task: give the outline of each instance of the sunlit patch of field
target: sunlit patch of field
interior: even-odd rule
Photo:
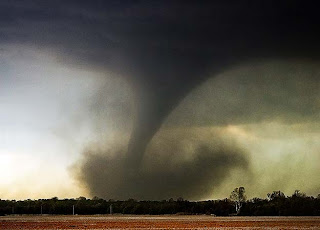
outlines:
[[[320,229],[320,217],[224,217],[202,216],[145,216],[109,215],[80,216],[53,216],[49,215],[37,216],[21,215],[23,216],[8,216],[0,217],[0,229],[12,230],[19,229],[47,229],[45,230],[54,229],[108,229],[187,229],[244,229],[270,229],[274,230],[283,229],[303,229],[307,230],[314,229]]]

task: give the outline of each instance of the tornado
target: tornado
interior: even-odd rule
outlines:
[[[175,155],[174,151],[165,156],[171,163],[161,171],[159,166],[153,164],[148,156],[162,152],[161,146],[169,146],[181,153],[185,152],[183,139],[189,140],[185,131],[177,131],[176,137],[160,131],[164,121],[180,102],[194,89],[202,83],[222,72],[242,63],[254,63],[262,59],[284,59],[289,60],[293,58],[318,60],[320,55],[319,19],[316,5],[305,1],[260,1],[256,2],[220,1],[200,1],[192,2],[180,1],[160,2],[140,1],[69,1],[28,1],[28,5],[13,1],[0,3],[1,11],[0,44],[18,44],[33,47],[49,52],[56,57],[58,61],[69,67],[118,74],[133,88],[134,94],[133,129],[127,146],[120,146],[110,150],[96,152],[92,149],[86,148],[83,161],[79,163],[78,179],[86,185],[92,194],[105,197],[120,198],[154,198],[161,199],[161,195],[170,190],[174,197],[186,195],[191,198],[202,198],[208,187],[219,186],[234,167],[249,168],[249,163],[243,150],[234,143],[223,145],[224,141],[213,141],[214,147],[205,137],[212,135],[217,140],[223,140],[221,132],[205,133],[197,143],[193,143],[189,154],[201,153],[201,156],[194,156],[193,160],[177,163],[171,162],[170,154]],[[190,180],[183,180],[185,174],[189,175]],[[164,158],[160,156],[159,162],[165,162]],[[199,183],[189,181],[201,179]],[[161,180],[168,181],[161,186]],[[144,157],[148,162],[143,165]],[[152,170],[147,165],[154,165]],[[172,142],[165,137],[171,137]],[[189,135],[197,137],[195,133]]]

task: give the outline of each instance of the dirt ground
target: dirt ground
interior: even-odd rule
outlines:
[[[12,230],[19,229],[76,229],[160,229],[238,229],[320,229],[320,217],[225,217],[203,216],[138,216],[116,215],[72,216],[48,216],[50,215],[36,216],[23,215],[21,216],[6,216],[0,217],[0,229]]]

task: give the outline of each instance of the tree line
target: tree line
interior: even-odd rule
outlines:
[[[309,196],[297,190],[290,196],[286,196],[282,191],[275,191],[267,195],[267,199],[255,198],[247,200],[245,194],[245,188],[239,187],[232,192],[229,198],[219,200],[197,201],[189,201],[182,198],[157,201],[139,201],[132,199],[123,201],[115,200],[107,200],[96,197],[89,199],[84,197],[80,197],[76,199],[59,199],[56,197],[50,199],[26,200],[0,200],[0,215],[23,214],[53,214],[68,215],[77,214],[81,215],[102,214],[147,214],[151,215],[174,214],[183,214],[198,215],[203,214],[221,216],[237,215],[244,216],[309,216],[320,215],[320,193],[317,197]]]

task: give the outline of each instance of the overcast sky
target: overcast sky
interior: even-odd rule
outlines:
[[[296,188],[315,196],[320,193],[320,167],[317,163],[320,157],[320,67],[319,20],[315,4],[298,1],[283,2],[271,1],[252,2],[200,1],[196,3],[179,1],[151,3],[147,1],[23,1],[14,0],[0,2],[0,199],[11,199],[92,196],[116,199],[163,199],[182,197],[195,200],[227,197],[236,186],[246,186],[249,197],[258,196],[263,197],[274,190],[282,190],[289,196]]]

